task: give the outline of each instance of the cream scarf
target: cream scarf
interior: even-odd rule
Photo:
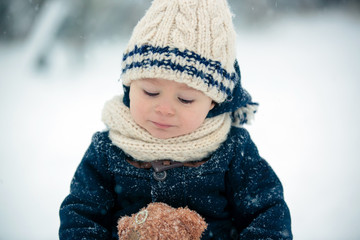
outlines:
[[[144,129],[135,123],[131,116],[129,108],[124,105],[122,100],[122,96],[116,96],[105,104],[102,115],[102,119],[109,129],[109,136],[113,143],[135,159],[148,162],[156,160],[163,160],[167,159],[175,161],[184,162],[199,160],[207,157],[217,149],[221,143],[225,141],[229,132],[231,125],[231,119],[228,113],[211,118],[206,118],[204,122],[198,129],[191,133],[177,137],[166,139],[160,139],[153,137]]]

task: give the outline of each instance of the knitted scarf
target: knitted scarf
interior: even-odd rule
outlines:
[[[215,117],[205,119],[203,124],[199,128],[193,132],[185,135],[167,139],[159,139],[152,136],[132,119],[129,108],[124,105],[122,99],[123,96],[116,96],[105,104],[102,115],[102,120],[109,129],[109,136],[113,144],[119,147],[127,154],[137,160],[149,162],[157,160],[164,160],[166,159],[175,161],[184,162],[200,160],[207,157],[217,149],[221,143],[225,141],[231,126],[231,119],[228,113],[222,114]]]

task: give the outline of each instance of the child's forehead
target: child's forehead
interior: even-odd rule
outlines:
[[[173,86],[182,90],[197,91],[199,91],[189,86],[184,83],[180,83],[172,80],[157,78],[146,78],[137,80],[135,80],[141,84],[150,84],[156,86],[162,87],[163,86]]]

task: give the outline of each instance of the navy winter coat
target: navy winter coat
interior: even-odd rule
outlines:
[[[134,213],[151,202],[164,202],[174,207],[187,206],[204,217],[209,226],[201,239],[292,239],[290,216],[288,208],[284,200],[282,186],[276,175],[267,163],[259,155],[256,147],[245,129],[233,127],[230,132],[228,138],[220,147],[205,163],[197,167],[181,167],[168,170],[166,179],[162,181],[156,180],[153,175],[153,169],[142,169],[134,167],[125,160],[128,156],[119,148],[111,143],[107,132],[96,133],[93,137],[91,144],[77,170],[71,184],[71,191],[61,205],[60,214],[61,223],[59,234],[61,240],[70,239],[118,239],[116,227],[118,219],[122,216]]]

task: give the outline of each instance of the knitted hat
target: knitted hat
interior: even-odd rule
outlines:
[[[129,107],[129,87],[132,80],[147,78],[159,78],[184,83],[193,88],[201,91],[218,104],[209,112],[208,118],[227,112],[231,112],[234,124],[238,125],[247,122],[256,111],[257,104],[252,102],[249,94],[240,85],[240,71],[235,56],[235,33],[232,21],[232,16],[226,0],[154,0],[145,15],[135,27],[123,56],[121,80],[124,86],[124,103]]]

